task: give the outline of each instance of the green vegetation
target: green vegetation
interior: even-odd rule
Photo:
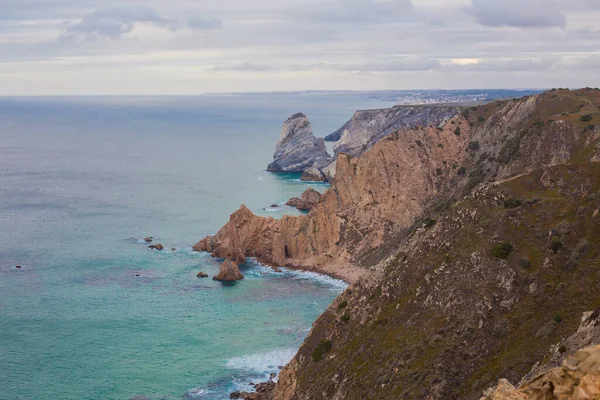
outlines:
[[[349,322],[351,318],[349,314],[345,314],[341,317],[341,321],[345,323]]]
[[[454,134],[457,136],[460,136],[461,135],[461,131],[460,127],[458,127],[454,130]]]
[[[439,176],[443,175],[443,169],[441,168],[437,168],[436,170],[436,174]]]
[[[591,114],[588,114],[581,116],[580,119],[581,122],[588,122],[593,120],[594,116]]]
[[[466,174],[466,168],[462,166],[458,169],[457,174],[463,176]]]
[[[553,318],[554,322],[558,324],[558,323],[562,322],[563,318],[562,318],[561,314],[557,313],[558,314],[555,314]]]
[[[503,259],[507,259],[509,256],[514,250],[513,245],[507,242],[501,242],[503,243],[499,243],[492,247],[491,254],[496,258]]]
[[[478,118],[478,122],[482,123],[486,121],[486,119],[482,116],[481,116]]]
[[[554,252],[555,253],[559,252],[563,247],[564,246],[560,238],[555,236],[551,239],[550,246],[549,245],[550,250]]]
[[[522,258],[519,260],[519,264],[523,269],[527,269],[531,268],[532,264],[530,260],[526,258]]]
[[[477,141],[473,141],[469,143],[468,148],[471,151],[475,151],[479,150],[480,146],[480,143]]]
[[[424,227],[427,229],[429,229],[433,227],[437,224],[437,220],[429,218],[427,218],[424,222]]]
[[[512,209],[520,207],[522,205],[522,201],[518,199],[514,198],[510,198],[504,201],[504,208],[508,209]]]
[[[313,351],[311,357],[314,362],[318,362],[322,360],[323,356],[331,350],[332,346],[332,341],[330,340],[322,340],[316,347]]]
[[[347,307],[348,306],[348,302],[345,300],[343,300],[343,301],[339,303],[338,307],[339,309],[343,309]]]

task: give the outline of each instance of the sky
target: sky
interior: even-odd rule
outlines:
[[[536,88],[600,86],[600,0],[155,0],[0,0],[0,95],[161,94],[198,94],[210,92],[238,92],[316,90],[454,89],[481,88]]]

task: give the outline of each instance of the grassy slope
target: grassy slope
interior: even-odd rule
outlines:
[[[476,190],[444,210],[429,215],[438,222],[433,226],[416,229],[408,239],[402,239],[400,252],[379,268],[383,278],[353,286],[320,317],[299,353],[298,398],[376,399],[381,398],[477,399],[482,391],[504,377],[516,382],[558,342],[576,330],[582,313],[600,306],[600,292],[596,290],[600,275],[600,216],[591,217],[600,206],[600,164],[588,162],[598,147],[598,134],[588,126],[600,122],[600,90],[554,91],[540,96],[534,111],[520,125],[507,128],[505,135],[487,148],[466,152],[466,175],[453,182],[456,187],[473,182],[473,171],[484,171],[478,182],[489,181],[506,169],[509,177],[518,175],[532,165],[529,159],[544,165],[545,160],[536,155],[545,140],[552,144],[559,139],[567,143],[569,165],[539,168],[535,172]],[[508,102],[496,102],[466,111],[470,123],[482,132],[488,118],[497,118]],[[491,248],[501,242],[510,242],[515,249],[505,261],[491,256]],[[520,141],[508,163],[496,161],[507,142],[518,136]],[[318,363],[311,359],[314,349],[327,340],[332,340],[332,349]],[[519,199],[524,204],[514,209],[506,209],[503,202],[509,198]],[[561,242],[562,248],[555,252],[549,248],[552,240]],[[592,122],[580,122],[580,115],[594,114]],[[558,123],[551,121],[566,121],[566,128]],[[453,193],[468,193],[468,188]],[[337,306],[344,301],[349,304],[345,307]],[[453,204],[446,199],[437,203]]]

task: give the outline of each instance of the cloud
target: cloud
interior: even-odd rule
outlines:
[[[133,31],[136,23],[149,23],[157,27],[174,31],[180,29],[184,24],[178,19],[164,16],[151,7],[139,4],[127,4],[100,9],[85,15],[77,22],[70,22],[59,38],[63,40],[96,39],[104,38],[119,39],[124,35]],[[185,25],[191,29],[196,30],[217,29],[222,27],[222,20],[213,18],[204,18],[199,15],[190,15],[187,20]]]
[[[492,27],[499,27],[503,26],[527,28],[549,28],[556,27],[565,28],[568,20],[561,10],[557,1],[553,0],[472,0],[471,6],[467,8],[468,13],[475,17],[476,21],[482,25]]]
[[[439,69],[441,66],[440,61],[433,59],[410,57],[401,58],[376,62],[339,64],[334,66],[334,69],[344,71],[375,72],[404,72],[429,71]]]
[[[485,72],[514,72],[537,71],[542,71],[547,70],[553,67],[558,60],[551,58],[543,59],[535,58],[533,59],[505,59],[483,60],[478,60],[477,62],[461,64],[449,64],[444,66],[445,72],[460,71]]]
[[[223,23],[220,19],[214,18],[205,18],[199,15],[194,15],[187,18],[187,25],[190,29],[199,30],[219,29],[223,27]]]
[[[298,9],[291,9],[290,17],[299,17],[311,23],[319,23],[326,22],[331,23],[354,24],[366,23],[399,22],[409,20],[414,14],[414,8],[411,0],[335,0],[326,2],[320,1]]]

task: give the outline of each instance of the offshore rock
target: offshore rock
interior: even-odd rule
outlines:
[[[227,260],[221,264],[219,274],[212,279],[216,281],[227,282],[234,282],[245,279],[241,273],[237,265],[233,260]]]
[[[311,125],[307,117],[303,113],[298,113],[289,118],[284,124],[282,128],[281,135],[277,143],[273,162],[267,167],[267,171],[272,172],[303,172],[313,166],[318,168],[329,164],[331,160],[322,138],[318,139],[314,136]]]
[[[342,128],[326,138],[326,140],[332,140],[339,136],[339,140],[334,149],[336,155],[343,153],[355,156],[363,153],[383,138],[401,129],[421,127],[442,127],[449,121],[460,114],[459,108],[448,106],[441,107],[415,106],[398,106],[387,109],[357,111],[352,118]]]
[[[299,210],[304,211],[309,211],[315,207],[320,200],[322,196],[319,192],[311,188],[310,188],[302,194],[301,198],[293,198],[288,201],[286,205],[295,207]]]
[[[151,249],[160,251],[164,250],[164,246],[161,244],[156,244],[158,245],[153,245],[147,246]]]

